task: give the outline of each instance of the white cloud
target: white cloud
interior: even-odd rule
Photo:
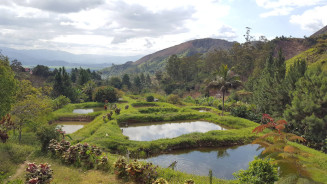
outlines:
[[[290,19],[290,21],[291,23],[300,25],[302,30],[303,29],[309,31],[316,31],[327,25],[327,4],[326,6],[316,7],[312,9],[306,11],[300,15],[292,15]]]
[[[273,16],[289,15],[295,8],[312,6],[320,4],[324,0],[256,0],[256,2],[258,6],[268,10],[270,11],[260,14],[260,17],[264,17],[262,18]]]

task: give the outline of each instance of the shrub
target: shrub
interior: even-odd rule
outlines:
[[[231,108],[231,115],[234,116],[244,118],[248,117],[247,116],[247,107],[243,105],[239,105],[241,106],[238,106]]]
[[[118,100],[118,96],[116,91],[113,87],[107,86],[96,87],[93,93],[92,99],[95,101],[99,102],[103,102],[107,100],[111,103],[116,102]]]
[[[167,100],[169,103],[176,104],[180,104],[180,102],[181,104],[180,99],[177,95],[172,94],[170,95],[169,95]]]
[[[51,140],[49,146],[49,150],[51,150],[52,155],[59,157],[64,162],[67,164],[73,164],[77,166],[81,166],[87,169],[90,169],[95,168],[103,170],[107,170],[111,167],[109,167],[108,159],[102,151],[98,147],[94,146],[90,146],[90,145],[86,143],[82,144],[70,145],[70,142],[63,140],[59,142],[55,140]]]
[[[146,99],[147,102],[153,102],[154,101],[154,97],[151,95],[149,96],[147,96]]]
[[[56,126],[57,125],[50,125],[52,126],[46,125],[41,127],[40,127],[36,133],[36,135],[41,143],[41,148],[42,152],[46,152],[48,151],[48,147],[50,143],[50,139],[51,140],[53,139],[58,140],[60,136],[60,132],[57,131]]]
[[[115,174],[120,178],[126,179],[130,179],[136,183],[145,184],[151,184],[154,182],[158,175],[157,170],[157,166],[155,166],[151,163],[142,163],[135,160],[131,163],[127,163],[127,161],[125,157],[121,157],[119,158],[118,158],[114,165],[115,169]]]
[[[128,172],[126,171],[127,161],[125,158],[126,157],[119,157],[115,163],[114,162],[115,174],[119,177],[117,178],[126,179],[128,178]]]
[[[235,173],[234,174],[235,177],[239,179],[237,180],[241,183],[263,184],[272,184],[276,181],[278,180],[278,175],[277,166],[271,162],[273,161],[269,159],[262,160],[257,157],[256,157],[254,161],[250,162],[249,167],[247,170],[240,170],[239,172]]]
[[[27,173],[25,177],[26,179],[26,183],[31,184],[49,184],[53,177],[52,176],[53,172],[50,167],[47,163],[38,165],[38,166],[34,163],[28,163],[28,165],[27,170],[26,168]]]
[[[54,110],[60,109],[61,108],[71,102],[71,100],[65,96],[61,95],[60,96],[53,100],[52,102],[53,106],[52,104]]]

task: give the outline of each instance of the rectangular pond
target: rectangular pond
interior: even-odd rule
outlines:
[[[195,132],[199,132],[204,133],[213,130],[226,130],[226,129],[214,123],[209,122],[205,121],[191,121],[187,122],[172,122],[150,123],[139,123],[130,125],[126,123],[122,123],[120,126],[124,135],[129,137],[130,140],[143,141],[150,141],[159,139],[164,138],[172,138],[177,137],[181,135]]]
[[[93,108],[78,109],[74,109],[73,112],[73,113],[82,114],[86,114],[96,112],[105,110],[104,109],[104,107],[95,107]]]
[[[144,159],[144,161],[151,162],[156,165],[166,168],[176,161],[175,170],[197,175],[208,176],[210,168],[212,170],[213,176],[224,179],[234,179],[233,174],[241,169],[248,169],[248,163],[254,160],[254,157],[260,154],[263,149],[259,149],[259,145],[249,144],[248,145],[236,146],[231,147],[213,148],[204,148],[185,151],[175,151],[169,154],[165,154],[157,156]]]
[[[58,126],[56,127],[61,127],[63,131],[65,131],[66,134],[70,134],[75,132],[80,129],[84,127],[84,125],[88,124],[90,122],[86,122],[72,121],[58,121],[54,123]]]

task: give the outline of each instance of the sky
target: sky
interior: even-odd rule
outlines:
[[[230,41],[245,42],[244,36],[247,26],[251,28],[250,34],[256,39],[262,36],[272,39],[278,36],[307,37],[327,25],[327,0],[0,0],[0,46],[18,49],[45,49],[65,51],[76,54],[92,54],[122,56],[145,55],[194,39],[207,38],[216,38]]]

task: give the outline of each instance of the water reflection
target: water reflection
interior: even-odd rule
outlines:
[[[232,174],[237,171],[241,169],[247,169],[250,161],[254,160],[254,157],[261,153],[262,149],[258,149],[260,145],[254,145],[251,144],[247,145],[221,148],[203,149],[199,149],[188,151],[183,151],[175,152],[171,154],[166,154],[153,157],[144,160],[163,167],[168,167],[172,162],[177,161],[176,170],[181,171],[192,174],[207,176],[211,168],[215,177],[229,179],[234,179]]]
[[[82,109],[75,109],[74,108],[73,113],[82,114],[86,114],[99,111],[104,110],[102,107],[95,107],[97,108]]]
[[[192,122],[183,122],[155,123],[151,123],[151,125],[148,124],[150,123],[144,124],[137,124],[132,126],[126,127],[121,127],[123,130],[123,134],[129,137],[130,140],[145,141],[149,141],[164,138],[172,138],[177,137],[181,135],[190,133],[195,132],[200,132],[202,133],[207,132],[213,130],[226,130],[226,129],[216,124],[210,122],[202,121],[194,121]]]
[[[61,121],[56,123],[58,127],[61,127],[63,131],[64,131],[68,134],[74,133],[75,132],[80,129],[84,127],[88,122],[77,122],[75,121],[71,122],[65,121]]]

